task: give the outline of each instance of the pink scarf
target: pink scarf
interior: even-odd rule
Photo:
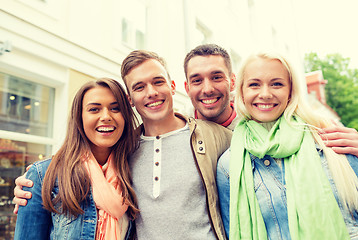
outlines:
[[[121,194],[122,191],[115,172],[115,167],[112,159],[113,157],[113,152],[109,157],[107,163],[101,168],[92,153],[88,153],[83,159],[84,161],[84,165],[90,175],[93,192],[93,198],[98,211],[98,218],[96,234],[96,240],[105,240],[124,239],[128,226],[128,218],[126,214],[128,207],[126,203],[122,204],[124,199]]]

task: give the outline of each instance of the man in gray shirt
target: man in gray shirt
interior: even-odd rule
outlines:
[[[215,180],[217,159],[229,146],[231,135],[230,131],[216,124],[188,118],[174,112],[172,96],[175,92],[175,83],[171,80],[166,68],[164,60],[154,53],[146,51],[133,51],[123,60],[121,74],[127,88],[130,102],[136,109],[144,122],[140,127],[140,143],[139,148],[131,157],[129,161],[133,180],[133,187],[137,195],[140,213],[136,221],[138,239],[225,239],[225,235],[220,214]]]

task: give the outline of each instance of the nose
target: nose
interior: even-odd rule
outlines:
[[[272,94],[268,86],[263,86],[260,88],[259,97],[259,98],[264,99],[268,99],[272,98]]]
[[[158,95],[158,92],[156,88],[154,88],[156,87],[152,85],[148,85],[147,90],[147,94],[149,98],[154,97]]]
[[[204,79],[203,86],[202,90],[204,94],[209,95],[211,95],[213,93],[214,89],[212,82],[208,79]]]
[[[108,108],[104,108],[101,113],[101,115],[100,120],[103,121],[111,121],[112,119],[111,112]]]

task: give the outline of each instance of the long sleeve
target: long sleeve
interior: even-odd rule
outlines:
[[[230,153],[230,149],[228,149],[228,150],[224,152],[220,158],[219,157],[217,168],[217,177],[216,175],[217,184],[219,199],[221,214],[225,231],[226,236],[228,237],[229,235],[229,228],[230,224],[229,223],[230,219],[229,215],[230,211],[230,178],[229,171]]]
[[[51,213],[43,208],[41,191],[42,187],[42,178],[44,175],[43,164],[36,164],[31,167],[26,176],[28,179],[32,180],[34,184],[32,188],[23,187],[23,190],[32,192],[32,198],[28,200],[27,206],[20,206],[18,213],[15,232],[14,240],[21,240],[25,239],[29,240],[34,239],[38,240],[45,239],[50,239],[50,228],[52,224]]]

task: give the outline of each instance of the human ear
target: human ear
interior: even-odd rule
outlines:
[[[134,105],[131,98],[129,94],[127,94],[127,97],[130,103],[131,107],[134,107]]]
[[[235,90],[236,76],[233,72],[231,75],[230,82],[230,92],[234,91]]]
[[[188,95],[189,89],[189,85],[187,81],[184,82],[185,89]]]
[[[171,82],[171,87],[172,95],[174,95],[176,90],[176,85],[173,79]]]

